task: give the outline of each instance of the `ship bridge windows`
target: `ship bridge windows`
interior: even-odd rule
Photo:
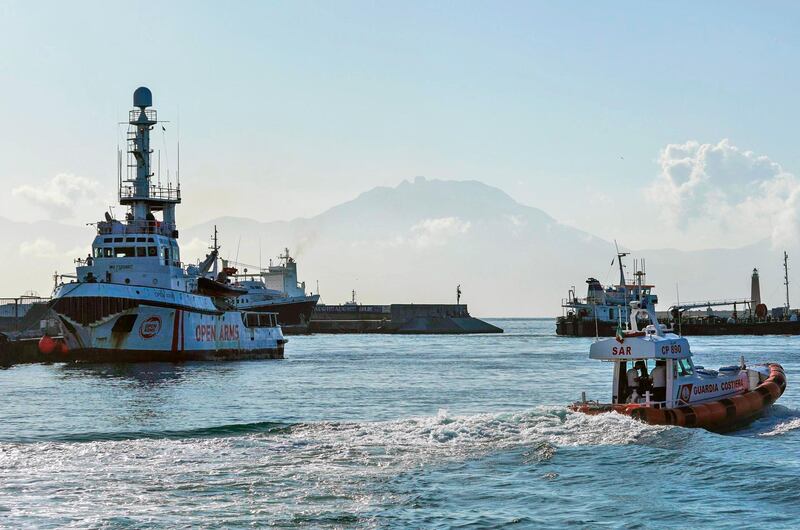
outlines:
[[[118,258],[125,257],[135,257],[136,252],[134,247],[114,247],[114,257]]]
[[[250,328],[257,327],[276,327],[278,324],[276,313],[243,313],[242,316],[245,326]]]
[[[95,247],[93,250],[93,256],[96,258],[115,258],[138,257],[159,257],[159,251],[157,246],[145,246],[123,246],[101,247]]]

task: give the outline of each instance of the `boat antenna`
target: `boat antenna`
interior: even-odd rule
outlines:
[[[177,141],[177,158],[176,179],[176,183],[178,188],[180,188],[180,111],[178,105],[176,113],[177,129],[176,133]]]
[[[235,262],[239,263],[238,262],[239,254],[241,239],[241,234],[238,239],[237,246]]]
[[[620,252],[619,247],[616,240],[614,240],[617,255],[617,259],[619,267],[620,273],[620,285],[623,286],[625,285],[624,268],[622,258],[630,254],[626,252]]]
[[[214,229],[211,249],[214,253],[213,270],[214,279],[216,279],[218,272],[218,266],[217,259],[219,252],[220,247],[218,243],[218,234],[217,225],[214,225]]]
[[[786,299],[785,314],[785,318],[789,318],[790,309],[789,290],[788,265],[788,255],[786,251],[784,251],[784,282],[786,290]]]
[[[679,336],[682,336],[682,315],[680,303],[679,285],[677,282],[676,285],[677,308],[678,316],[678,332]]]

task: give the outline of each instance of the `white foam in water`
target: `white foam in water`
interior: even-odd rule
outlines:
[[[245,526],[254,512],[278,520],[290,520],[314,506],[314,513],[343,510],[357,514],[377,504],[392,502],[387,493],[374,493],[374,479],[418,468],[515,448],[531,448],[542,453],[538,461],[551,459],[559,446],[634,444],[643,433],[657,433],[667,428],[649,426],[617,414],[591,416],[565,412],[563,408],[544,408],[516,413],[449,416],[445,410],[434,416],[379,422],[302,424],[281,433],[253,433],[241,436],[183,439],[139,439],[119,441],[0,444],[0,504],[9,518],[19,517],[35,525],[102,526],[118,513],[128,513],[126,523],[142,524],[164,516],[177,526],[226,517],[225,522],[236,525],[230,514],[239,513]]]
[[[777,424],[772,430],[760,434],[760,436],[774,436],[786,434],[797,429],[800,429],[800,418],[795,418],[788,421]]]

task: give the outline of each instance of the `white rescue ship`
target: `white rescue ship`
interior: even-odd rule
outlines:
[[[61,324],[65,344],[58,344],[47,338],[39,345],[43,349],[61,349],[65,359],[80,361],[119,362],[283,358],[285,340],[274,313],[262,313],[234,310],[232,300],[242,292],[196,272],[198,267],[190,267],[187,273],[181,262],[174,208],[181,202],[180,184],[154,182],[151,162],[150,131],[158,123],[156,111],[152,109],[152,95],[149,89],[140,86],[133,94],[134,109],[129,112],[127,175],[124,179],[120,161],[119,182],[119,203],[129,209],[123,221],[106,214],[104,220],[97,223],[97,234],[92,245],[92,253],[79,263],[72,281],[57,285],[51,305]]]

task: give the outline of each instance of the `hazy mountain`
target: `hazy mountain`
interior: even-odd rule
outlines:
[[[307,282],[309,290],[316,291],[316,280],[325,303],[338,303],[348,299],[353,288],[362,303],[418,302],[454,302],[456,285],[462,284],[463,301],[470,304],[472,313],[485,316],[541,316],[559,314],[561,300],[573,284],[583,296],[586,276],[594,276],[604,282],[616,281],[619,272],[610,264],[615,252],[613,243],[560,223],[541,210],[517,203],[503,191],[475,181],[442,181],[419,178],[392,188],[378,187],[309,219],[262,223],[246,217],[224,217],[181,231],[183,261],[194,262],[205,254],[215,224],[219,229],[223,255],[253,270],[287,247],[298,260],[301,279]],[[748,247],[687,252],[672,249],[637,251],[634,256],[647,258],[648,280],[656,284],[664,308],[675,300],[675,285],[680,282],[681,300],[748,296],[752,267],[762,267],[762,292],[770,305],[781,305],[780,254],[763,242]],[[53,270],[68,271],[72,258],[85,255],[92,238],[92,228],[69,227],[55,223],[1,223],[9,248],[16,248],[21,264],[9,267],[20,279],[2,278],[3,290],[11,295],[29,287],[49,286]],[[623,232],[618,240],[633,248],[658,247],[658,233],[649,241],[627,241]],[[265,212],[251,212],[255,216],[266,216],[271,203],[281,200],[279,195],[267,195],[264,200]],[[638,220],[632,212],[630,222],[651,222],[646,216]],[[598,215],[621,215],[617,212],[598,211]],[[628,275],[633,273],[632,260],[628,265]]]

